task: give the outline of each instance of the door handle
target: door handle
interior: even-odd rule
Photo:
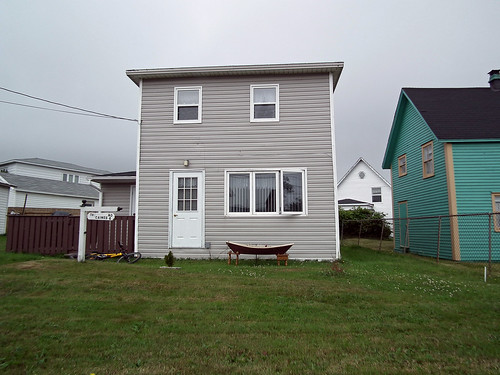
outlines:
[[[177,214],[175,214],[172,216],[176,217],[179,215]]]

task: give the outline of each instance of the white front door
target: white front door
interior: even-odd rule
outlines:
[[[172,225],[171,246],[174,248],[202,248],[204,237],[203,233],[204,223],[204,176],[203,172],[172,172],[172,215],[171,219]]]

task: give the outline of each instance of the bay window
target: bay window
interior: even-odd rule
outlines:
[[[226,214],[232,216],[294,214],[305,214],[305,170],[254,170],[252,171],[226,171]]]

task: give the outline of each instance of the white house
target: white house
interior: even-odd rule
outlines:
[[[0,235],[5,234],[6,230],[6,225],[7,211],[9,194],[11,185],[4,179],[0,175]]]
[[[352,167],[347,172],[338,183],[338,201],[339,207],[346,209],[351,209],[357,207],[369,208],[385,214],[387,218],[393,218],[392,203],[392,195],[390,183],[367,162],[361,156]]]
[[[3,220],[9,207],[16,213],[21,213],[21,208],[75,209],[80,207],[82,200],[86,200],[89,204],[97,204],[99,200],[99,191],[96,185],[91,185],[91,178],[96,175],[109,173],[109,171],[85,167],[73,164],[37,158],[29,158],[27,159],[13,159],[0,163],[0,182],[3,182],[0,194],[0,233],[5,231],[5,224]],[[8,195],[4,192],[8,185]]]
[[[227,256],[226,241],[267,244],[295,243],[288,253],[292,259],[337,259],[340,255],[340,250],[336,201],[336,169],[333,116],[333,97],[344,63],[320,63],[224,66],[129,70],[126,75],[139,87],[141,100],[137,173],[136,249],[146,256],[163,257],[171,249],[176,257],[203,258]]]

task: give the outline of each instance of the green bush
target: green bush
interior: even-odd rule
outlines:
[[[173,251],[169,251],[168,255],[165,256],[165,262],[168,267],[173,267],[174,261],[175,263],[175,258],[172,252]]]
[[[383,230],[382,238],[385,239],[389,238],[392,232],[390,227],[384,220],[385,214],[364,208],[359,207],[351,210],[345,210],[339,207],[339,225],[344,237],[357,237],[360,235],[364,238],[380,238],[382,230]],[[361,228],[361,234],[360,231],[360,226]]]

